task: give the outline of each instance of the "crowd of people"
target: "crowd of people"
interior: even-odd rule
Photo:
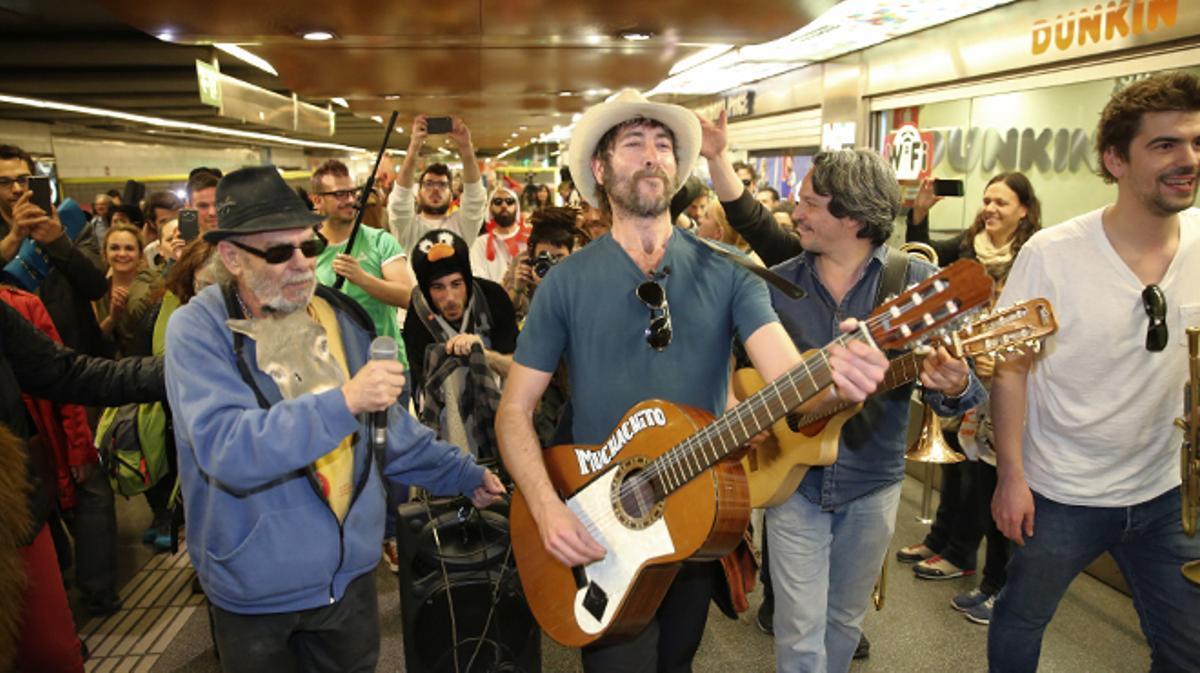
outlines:
[[[420,160],[429,134],[425,115],[414,118],[406,157],[368,198],[344,162],[324,160],[299,195],[272,166],[191,171],[182,200],[170,192],[98,194],[78,229],[35,204],[28,186],[37,166],[20,147],[0,145],[0,263],[15,265],[33,248],[49,266],[31,285],[6,272],[0,284],[0,466],[20,465],[4,495],[29,493],[0,518],[0,663],[25,671],[81,671],[85,657],[66,596],[73,583],[85,614],[104,617],[118,610],[115,494],[143,495],[152,515],[143,541],[163,552],[186,540],[224,671],[255,671],[290,666],[336,671],[374,671],[380,648],[374,569],[381,561],[397,572],[396,509],[415,486],[435,495],[464,495],[481,508],[520,488],[547,554],[568,567],[585,567],[613,553],[560,497],[542,450],[558,444],[603,445],[628,410],[646,399],[664,399],[718,416],[731,407],[731,362],[752,366],[769,383],[806,362],[800,353],[825,347],[831,379],[798,409],[820,414],[850,402],[864,405],[842,428],[835,463],[810,468],[794,493],[764,515],[760,627],[773,635],[778,671],[844,671],[869,650],[861,624],[895,527],[912,395],[947,419],[946,441],[969,460],[943,469],[941,505],[929,534],[896,554],[923,580],[974,575],[980,542],[987,540],[981,584],[951,601],[970,621],[989,626],[988,660],[991,671],[1035,671],[1043,633],[1070,581],[1102,552],[1111,551],[1129,583],[1156,671],[1192,670],[1200,657],[1200,590],[1183,580],[1178,566],[1200,556],[1200,542],[1181,532],[1177,439],[1171,421],[1182,403],[1184,327],[1200,322],[1200,217],[1193,208],[1200,171],[1200,83],[1190,75],[1168,73],[1140,80],[1115,93],[1101,116],[1095,143],[1104,181],[1117,186],[1113,204],[1050,227],[1030,177],[1013,171],[991,177],[972,225],[948,240],[931,238],[932,179],[922,180],[907,212],[904,239],[933,247],[937,265],[889,246],[902,211],[901,188],[888,161],[865,149],[820,151],[787,202],[747,164],[731,161],[725,115],[711,121],[628,90],[586,111],[574,128],[559,190],[481,172],[468,126],[456,117],[447,136],[462,159],[462,172]],[[884,299],[961,259],[976,260],[994,281],[997,306],[1044,296],[1054,304],[1060,329],[1040,355],[965,360],[938,346],[923,358],[916,381],[877,393],[893,355],[851,336]],[[582,648],[585,671],[688,671],[703,637],[710,601],[746,609],[735,595],[746,586],[726,562],[682,563],[648,624],[631,637]],[[112,453],[123,404],[160,424],[142,450],[159,452],[162,469],[140,468],[143,485],[127,493]],[[789,293],[730,262],[732,252],[803,292]],[[380,339],[395,343],[394,355],[377,356]]]

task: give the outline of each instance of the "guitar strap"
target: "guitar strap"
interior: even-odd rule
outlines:
[[[878,307],[890,297],[899,295],[903,291],[909,264],[909,255],[905,252],[887,245],[887,252],[874,303],[872,308]]]
[[[772,285],[793,300],[803,299],[806,295],[805,291],[781,276],[767,269],[752,262],[744,256],[733,253],[700,236],[695,236],[695,239],[707,247],[716,254],[742,267]]]
[[[899,295],[904,288],[904,283],[907,276],[909,257],[907,253],[892,247],[888,246],[884,265],[875,300],[872,308],[877,307],[883,303],[891,296]]]

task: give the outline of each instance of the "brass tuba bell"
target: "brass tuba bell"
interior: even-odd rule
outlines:
[[[933,464],[948,464],[961,462],[966,459],[964,455],[956,451],[945,441],[940,421],[927,403],[923,408],[921,431],[916,439],[908,448],[905,454],[905,459],[915,462]]]
[[[932,493],[935,464],[946,464],[957,463],[965,460],[965,456],[952,449],[945,441],[940,421],[929,405],[924,404],[921,429],[916,439],[908,448],[905,455],[906,460],[926,464],[920,513],[916,517],[918,522],[927,525],[933,523],[932,508]]]

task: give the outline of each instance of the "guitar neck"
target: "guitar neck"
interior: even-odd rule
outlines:
[[[658,476],[661,496],[668,495],[741,447],[752,437],[762,431],[832,383],[832,375],[826,349],[822,348],[696,433],[655,460],[655,467],[647,469]],[[854,340],[867,341],[863,334],[857,332],[840,336],[834,343],[845,345]]]
[[[915,380],[919,374],[921,361],[923,356],[914,351],[910,351],[891,360],[884,379],[873,394],[873,396],[889,391]],[[855,402],[841,401],[832,408],[799,416],[792,424],[794,428],[802,428],[832,416],[854,406]]]

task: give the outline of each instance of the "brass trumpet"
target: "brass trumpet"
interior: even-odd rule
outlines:
[[[1181,450],[1181,511],[1183,531],[1190,536],[1195,536],[1198,516],[1200,512],[1200,327],[1187,327],[1186,335],[1188,342],[1190,379],[1184,391],[1184,416],[1175,420],[1176,425],[1182,429],[1184,435]],[[1185,578],[1193,584],[1200,585],[1200,559],[1187,562],[1181,569]]]

